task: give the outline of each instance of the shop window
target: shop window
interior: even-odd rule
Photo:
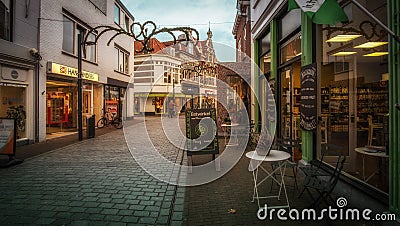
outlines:
[[[14,1],[8,0],[2,0],[0,3],[0,38],[9,41],[11,41],[12,21],[12,2]]]
[[[259,66],[262,74],[267,74],[271,69],[271,54],[270,52],[266,54],[260,58]]]
[[[338,24],[334,26],[322,26],[322,58],[320,83],[321,87],[321,115],[322,123],[320,137],[321,143],[332,143],[343,147],[343,153],[348,156],[345,172],[385,192],[388,192],[388,157],[386,153],[388,149],[388,116],[389,112],[388,71],[388,35],[383,29],[357,7],[349,3],[345,8],[345,12],[353,18],[346,24]],[[375,1],[363,5],[378,18],[385,23],[386,21],[387,6],[385,1]],[[335,157],[330,156],[325,160],[329,165]],[[370,152],[374,152],[374,157],[371,156]]]
[[[286,37],[297,29],[301,26],[301,11],[300,9],[296,9],[288,12],[280,21],[280,28],[281,26],[280,33],[280,40],[284,39]]]
[[[283,44],[280,50],[280,57],[281,55],[280,63],[282,64],[296,57],[301,55],[301,38],[300,33],[292,38],[287,42]]]
[[[261,48],[261,54],[263,54],[270,50],[270,41],[271,43],[270,37],[270,33],[267,34],[262,38],[260,42]]]
[[[0,83],[0,98],[1,102],[0,113],[0,117],[9,118],[16,118],[17,130],[17,138],[26,138],[26,88],[18,85],[7,84],[7,87]]]
[[[115,50],[115,57],[116,71],[126,74],[129,74],[129,53],[121,48],[116,46],[115,46],[114,52]]]
[[[120,7],[116,4],[114,4],[114,22],[119,25],[120,25],[120,12],[121,14],[120,10]]]

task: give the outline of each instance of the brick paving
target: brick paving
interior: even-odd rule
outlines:
[[[2,225],[24,224],[81,225],[123,224],[142,225],[178,225],[182,224],[184,189],[158,181],[143,170],[133,159],[126,145],[122,129],[91,139],[76,143],[26,160],[23,164],[5,169],[0,169],[0,217]]]
[[[26,224],[31,225],[108,225],[297,225],[301,222],[272,220],[260,221],[256,216],[258,208],[256,203],[251,202],[253,187],[252,175],[247,169],[250,160],[243,157],[234,168],[220,179],[201,186],[185,187],[171,185],[156,179],[143,170],[133,158],[127,147],[122,129],[110,133],[54,150],[26,160],[23,164],[0,170],[0,225]],[[146,116],[146,127],[155,147],[165,158],[173,162],[186,164],[186,157],[183,152],[169,142],[162,131],[159,118]],[[133,142],[135,148],[146,150],[151,146],[144,133],[140,128],[145,124],[139,123],[126,129],[128,142]],[[311,201],[307,194],[298,199],[292,187],[288,185],[288,191],[291,207],[301,209],[308,206]],[[395,225],[378,222],[353,222],[329,222],[333,225]],[[211,156],[193,156],[195,164],[201,164],[209,161]],[[161,166],[166,175],[176,176],[176,170]],[[302,223],[305,225],[325,225],[327,221],[315,221]],[[267,182],[259,191],[267,193],[272,189]],[[228,209],[235,209],[237,213],[228,213]],[[287,178],[287,184],[292,185],[291,179]],[[174,142],[181,142],[178,135]],[[185,179],[183,173],[178,179]],[[276,191],[278,187],[274,186],[272,192]]]
[[[249,160],[244,155],[235,167],[220,179],[204,185],[193,187],[187,187],[185,192],[184,225],[274,225],[278,226],[283,225],[344,225],[348,226],[383,225],[400,225],[394,221],[387,222],[363,221],[329,221],[325,220],[315,221],[281,221],[275,216],[272,221],[268,219],[263,221],[257,218],[258,207],[257,202],[252,202],[253,186],[252,173],[248,171]],[[290,206],[300,211],[305,208],[308,208],[312,201],[311,197],[306,192],[298,199],[299,191],[294,189],[294,179],[290,177],[285,177]],[[271,180],[267,180],[264,185],[259,188],[260,196],[271,195],[277,194],[278,186],[274,185],[271,191]],[[274,199],[263,199],[260,203],[262,207],[265,202],[269,205],[281,205],[285,203]],[[305,176],[299,171],[298,178],[298,183],[301,190],[302,188],[302,182]],[[382,213],[382,210],[376,210],[374,206],[368,206],[376,213]],[[259,171],[259,180],[267,175],[263,172]],[[289,167],[286,172],[287,175],[293,175]],[[206,159],[198,159],[199,164],[206,162]],[[229,213],[230,208],[236,210],[236,213]],[[269,164],[263,163],[264,168]],[[281,201],[285,197],[281,195]],[[336,204],[331,207],[336,208]]]

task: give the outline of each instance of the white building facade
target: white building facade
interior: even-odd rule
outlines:
[[[166,114],[168,111],[168,102],[173,100],[177,113],[187,108],[204,108],[215,107],[217,93],[216,80],[217,70],[215,53],[212,44],[212,34],[209,30],[207,40],[196,42],[192,41],[179,43],[175,45],[171,42],[161,42],[154,38],[150,42],[150,47],[154,49],[151,53],[136,54],[134,62],[135,66],[133,79],[135,95],[135,114]],[[199,89],[192,95],[182,91],[182,83],[191,83],[195,86]],[[203,69],[196,72],[192,69],[201,65]],[[142,48],[141,44],[136,42],[135,48]],[[183,37],[177,38],[182,39]]]
[[[17,144],[25,144],[34,142],[37,134],[36,130],[38,121],[35,118],[37,110],[36,99],[37,69],[39,68],[37,51],[38,47],[38,33],[39,1],[30,1],[27,3],[24,1],[2,0],[0,3],[0,101],[0,118],[17,118]]]
[[[78,92],[77,85],[78,45],[77,38],[79,33],[86,35],[90,29],[100,25],[107,25],[128,30],[134,19],[132,15],[119,0],[98,0],[94,1],[82,0],[77,0],[73,2],[65,0],[42,0],[40,11],[40,37],[38,49],[42,58],[39,79],[39,110],[38,114],[39,120],[39,140],[41,141],[58,133],[77,132],[77,116]],[[133,118],[133,93],[128,86],[133,69],[133,41],[130,37],[121,35],[116,38],[107,47],[107,43],[114,33],[106,33],[99,38],[97,45],[88,46],[82,63],[83,73],[83,125],[86,126],[86,118],[95,115],[97,121],[107,110],[125,118]],[[89,40],[94,40],[98,32],[89,35]]]

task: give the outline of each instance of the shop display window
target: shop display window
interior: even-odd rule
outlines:
[[[388,35],[380,26],[351,3],[343,7],[348,14],[351,22],[334,26],[323,25],[321,33],[322,39],[322,61],[320,69],[321,117],[320,144],[329,143],[343,146],[343,153],[347,155],[346,165],[344,171],[362,181],[383,191],[388,192],[388,121],[389,111],[388,102],[389,98],[388,89]],[[369,2],[363,5],[379,19],[384,22],[388,19],[386,17],[387,7],[386,2],[379,1]],[[378,156],[373,156],[367,152],[360,152],[360,149],[373,151]],[[326,158],[328,163],[333,162],[335,157]]]
[[[17,139],[26,138],[26,97],[26,87],[21,85],[13,84],[0,84],[0,98],[1,102],[0,113],[0,117],[11,118],[16,118],[17,134]]]

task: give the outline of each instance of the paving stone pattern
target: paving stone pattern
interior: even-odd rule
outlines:
[[[26,160],[23,164],[7,169],[0,169],[0,213],[1,225],[28,224],[77,225],[127,224],[136,225],[182,225],[184,189],[158,181],[141,169],[133,159],[126,145],[122,130],[117,130],[108,134],[78,143]],[[164,154],[171,159],[177,159],[177,153],[171,152]],[[151,126],[157,126],[157,119]],[[174,210],[174,201],[177,205],[177,210]]]

